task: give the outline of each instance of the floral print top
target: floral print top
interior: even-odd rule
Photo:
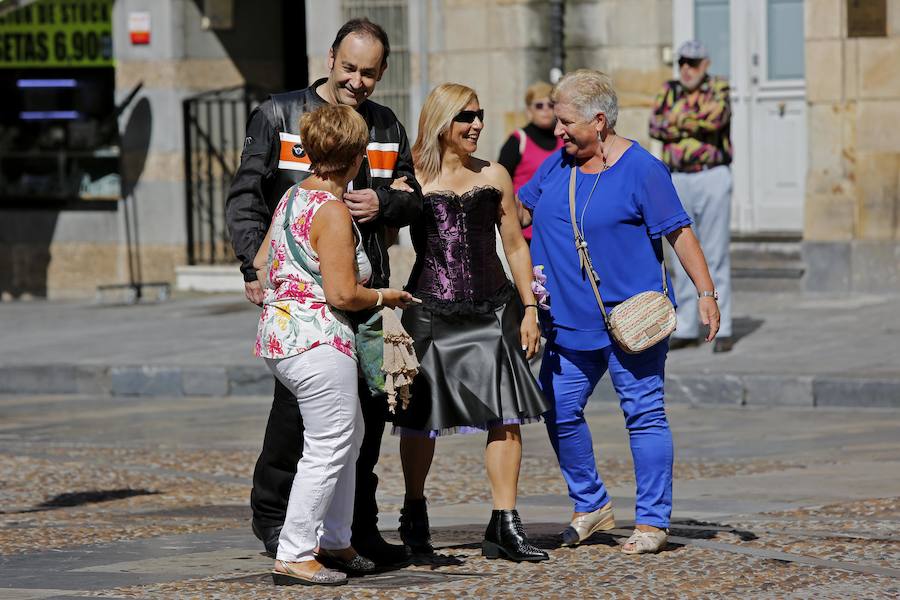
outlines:
[[[330,345],[355,359],[354,333],[348,318],[343,312],[328,305],[324,294],[318,256],[310,243],[309,235],[315,213],[327,202],[338,199],[329,192],[304,190],[296,184],[283,195],[273,215],[273,227],[268,256],[268,279],[264,283],[264,300],[259,322],[255,350],[256,357],[278,359],[296,355],[323,344]],[[371,276],[371,265],[362,247],[361,236],[354,222],[354,231],[357,241],[356,252],[357,280],[364,284]]]
[[[671,171],[692,172],[730,163],[732,158],[732,148],[730,138],[730,90],[728,81],[707,75],[694,93],[690,92],[677,80],[667,82],[655,101],[649,127],[650,136],[663,142],[662,159]]]

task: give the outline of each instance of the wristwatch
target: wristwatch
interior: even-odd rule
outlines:
[[[717,290],[712,291],[703,291],[698,293],[698,298],[711,297],[715,299],[713,300],[719,301],[719,295]]]
[[[383,304],[383,293],[381,289],[376,289],[377,296],[377,300],[375,304],[375,307],[381,307]]]

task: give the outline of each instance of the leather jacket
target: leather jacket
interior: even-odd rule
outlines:
[[[286,191],[309,176],[309,162],[300,146],[299,125],[300,116],[326,103],[314,90],[327,79],[320,79],[306,89],[273,95],[250,113],[240,164],[232,182],[226,202],[226,217],[235,254],[241,262],[241,269],[245,281],[256,281],[253,259],[267,232],[274,209]],[[379,197],[379,213],[373,221],[358,224],[363,237],[363,244],[374,272],[369,285],[376,288],[388,286],[390,271],[385,229],[407,226],[422,214],[421,188],[415,177],[410,146],[405,130],[391,109],[367,99],[357,108],[369,127],[369,141],[367,155],[353,184],[353,189],[374,189]],[[389,189],[393,180],[404,176],[413,193]]]

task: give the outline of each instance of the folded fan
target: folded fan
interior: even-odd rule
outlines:
[[[391,413],[395,413],[399,396],[401,408],[406,410],[410,401],[410,387],[415,376],[418,372],[419,364],[414,351],[412,338],[405,330],[393,309],[385,308],[381,310],[384,341],[384,352],[382,370],[385,375],[384,390],[387,395],[388,406]]]

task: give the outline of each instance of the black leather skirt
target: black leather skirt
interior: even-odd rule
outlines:
[[[398,408],[394,420],[394,432],[403,435],[426,435],[431,437],[458,432],[478,432],[502,424],[525,423],[538,420],[550,407],[533,376],[521,347],[519,329],[524,310],[519,299],[515,299],[493,311],[477,314],[443,314],[431,310],[426,306],[415,306],[405,310],[402,319],[403,326],[412,337],[420,368],[411,390],[411,402],[406,410]]]

